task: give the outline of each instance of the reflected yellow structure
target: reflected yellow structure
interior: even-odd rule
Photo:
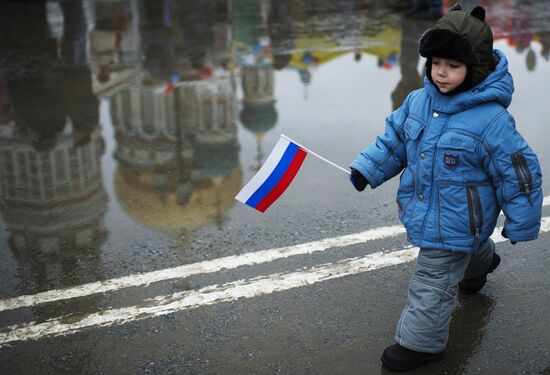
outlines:
[[[119,161],[115,176],[115,192],[121,207],[135,221],[147,227],[179,239],[185,233],[210,224],[222,225],[225,216],[234,203],[234,198],[242,183],[242,173],[238,161],[238,150],[236,120],[236,96],[233,72],[219,68],[208,79],[176,82],[170,94],[165,91],[165,82],[148,80],[139,85],[121,90],[111,98],[111,111],[117,142],[115,157]]]
[[[158,192],[153,186],[154,177],[146,171],[138,172],[125,170],[124,166],[117,170],[115,177],[116,195],[121,206],[128,215],[137,222],[147,227],[176,237],[186,232],[214,223],[220,223],[225,215],[234,204],[234,197],[240,189],[242,181],[242,172],[240,168],[235,168],[227,176],[207,178],[200,185],[193,188],[185,204],[180,204],[177,186],[173,185],[167,192]],[[124,174],[131,174],[140,181],[136,183],[134,179],[125,178]]]
[[[322,38],[301,38],[296,40],[296,51],[291,56],[289,66],[298,70],[307,69],[313,65],[318,66],[329,63],[333,59],[349,54],[356,53],[363,53],[375,56],[382,61],[387,59],[400,53],[400,44],[402,36],[401,29],[388,27],[381,30],[376,35],[372,36],[365,35],[352,41]]]
[[[132,19],[137,20],[142,58],[138,67],[139,71],[131,85],[122,85],[110,95],[110,109],[117,143],[114,155],[118,163],[115,173],[115,191],[118,202],[129,217],[144,226],[179,239],[186,232],[211,224],[222,225],[242,182],[242,174],[239,164],[236,120],[237,102],[235,74],[228,61],[230,46],[229,6],[223,2],[181,3],[166,8],[162,2],[145,1],[133,8]]]

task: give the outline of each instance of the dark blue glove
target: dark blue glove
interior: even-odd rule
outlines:
[[[507,238],[508,238],[504,228],[503,228],[501,232],[502,237]],[[514,241],[510,240],[511,244],[514,245],[518,242],[516,241]]]
[[[355,169],[353,168],[349,168],[351,169],[350,180],[354,186],[356,190],[360,191],[364,190],[368,183],[367,179],[359,172]]]

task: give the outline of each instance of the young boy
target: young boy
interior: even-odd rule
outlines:
[[[404,371],[441,359],[448,340],[449,324],[458,288],[467,293],[475,293],[485,285],[487,275],[499,265],[500,259],[490,238],[501,210],[506,216],[502,235],[514,242],[536,240],[539,231],[542,205],[541,170],[536,156],[516,129],[514,119],[507,110],[514,89],[506,58],[500,50],[493,50],[492,32],[486,23],[484,9],[476,6],[469,14],[456,5],[420,38],[420,54],[427,59],[424,87],[409,94],[403,104],[387,118],[385,134],[380,136],[353,161],[351,180],[356,189],[362,191],[369,183],[373,189],[402,171],[397,197],[398,216],[406,228],[409,241],[420,248],[415,271],[409,286],[408,300],[397,325],[395,339],[397,343],[385,349],[381,359],[386,368],[396,371]]]

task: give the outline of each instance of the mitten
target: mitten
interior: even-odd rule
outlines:
[[[353,168],[349,168],[351,169],[350,180],[354,186],[356,190],[360,191],[364,190],[368,183],[367,179],[363,176],[360,172]]]
[[[502,237],[507,238],[508,238],[504,228],[503,228],[501,232]],[[511,244],[514,245],[518,242],[516,241],[514,241],[510,240]]]

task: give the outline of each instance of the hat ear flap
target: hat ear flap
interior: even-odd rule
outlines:
[[[485,21],[485,12],[484,8],[480,6],[475,6],[470,13],[473,16],[477,18],[483,22]]]
[[[460,3],[457,3],[453,5],[449,10],[449,12],[453,11],[462,10],[462,7]]]

